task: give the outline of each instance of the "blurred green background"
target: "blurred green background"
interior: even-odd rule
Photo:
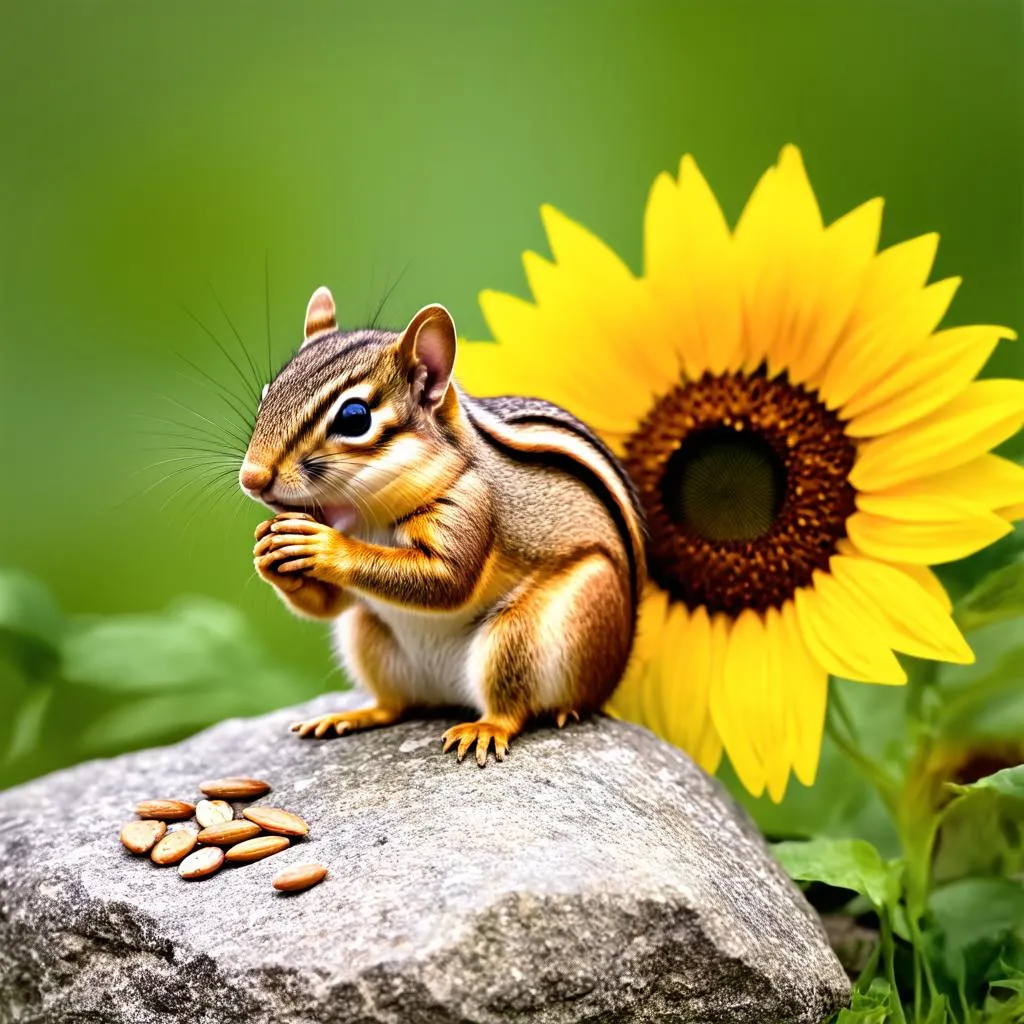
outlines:
[[[486,286],[524,293],[520,251],[544,246],[537,206],[550,201],[593,229],[639,269],[643,204],[654,175],[693,152],[731,218],[785,141],[800,145],[828,220],[876,194],[886,196],[885,244],[935,229],[943,236],[935,274],[965,276],[948,322],[1024,324],[1022,8],[1018,0],[895,0],[498,3],[78,3],[52,1],[8,7],[0,47],[3,208],[0,314],[1,564],[34,574],[71,615],[156,612],[188,593],[234,606],[184,605],[170,619],[111,619],[68,673],[103,686],[25,703],[26,682],[10,677],[0,707],[15,750],[0,771],[0,786],[83,756],[170,737],[223,715],[291,701],[342,682],[332,667],[323,627],[294,620],[251,570],[252,528],[263,516],[227,479],[223,490],[199,491],[212,476],[170,459],[189,457],[152,417],[188,420],[192,408],[216,421],[222,413],[203,373],[238,391],[233,369],[188,309],[228,347],[236,344],[218,297],[261,370],[280,364],[297,342],[306,300],[315,285],[331,285],[345,326],[366,321],[391,287],[382,320],[398,326],[427,301],[445,302],[467,336],[485,331],[475,297]],[[253,658],[234,666],[236,689],[206,681],[218,637],[244,638]],[[193,689],[133,706],[147,663],[157,678],[184,674]],[[987,372],[1022,376],[1023,350],[1004,343]],[[141,654],[131,670],[103,665],[127,630]],[[171,665],[189,643],[193,665]]]

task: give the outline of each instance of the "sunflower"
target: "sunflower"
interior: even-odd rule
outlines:
[[[882,202],[873,199],[825,227],[798,149],[788,145],[757,185],[733,231],[692,157],[683,157],[678,179],[662,173],[651,189],[644,225],[644,274],[638,278],[596,237],[549,206],[541,209],[553,260],[526,252],[524,262],[533,302],[493,291],[481,294],[482,310],[495,341],[461,345],[457,375],[469,392],[485,396],[540,393],[592,425],[621,458],[638,489],[648,519],[650,584],[642,605],[634,657],[609,710],[650,727],[714,773],[725,750],[746,789],[781,801],[791,772],[805,785],[813,784],[819,759],[829,674],[869,683],[903,684],[907,676],[893,652],[964,664],[974,657],[951,617],[950,600],[929,566],[967,556],[1010,532],[1010,519],[1024,515],[1024,469],[988,451],[1024,424],[1024,380],[973,380],[997,344],[1014,332],[994,325],[938,329],[960,281],[955,278],[928,284],[938,238],[929,234],[878,252]]]

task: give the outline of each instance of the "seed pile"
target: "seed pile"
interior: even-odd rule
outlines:
[[[142,801],[135,807],[138,819],[123,825],[119,840],[131,852],[138,855],[148,854],[153,863],[160,866],[178,865],[178,873],[183,880],[196,880],[211,876],[225,864],[248,864],[280,852],[309,833],[309,826],[300,816],[283,809],[263,806],[244,809],[238,819],[229,801],[249,801],[265,795],[272,789],[265,781],[244,777],[233,777],[204,782],[198,787],[206,798],[194,804],[174,799],[155,799]],[[320,863],[291,865],[273,877],[273,888],[281,892],[297,892],[317,884],[327,875],[327,868]],[[189,822],[194,817],[198,830],[185,825],[168,832],[167,822]]]

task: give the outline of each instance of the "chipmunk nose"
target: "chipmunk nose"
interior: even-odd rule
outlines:
[[[262,494],[268,487],[272,481],[274,476],[273,470],[266,466],[256,463],[244,462],[241,468],[239,476],[241,487],[252,494]]]

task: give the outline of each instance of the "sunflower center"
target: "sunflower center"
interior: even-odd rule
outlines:
[[[857,453],[838,416],[826,409],[814,393],[789,383],[784,376],[769,380],[765,373],[710,375],[680,384],[660,399],[626,444],[625,465],[636,485],[648,520],[650,576],[677,601],[734,616],[748,607],[759,611],[781,606],[798,589],[809,584],[815,569],[825,569],[846,531],[845,522],[855,509],[853,486],[847,481]]]
[[[670,516],[677,525],[689,528],[708,541],[751,541],[765,535],[775,522],[785,491],[786,467],[761,435],[720,426],[691,433],[668,461],[662,483],[663,500]]]

